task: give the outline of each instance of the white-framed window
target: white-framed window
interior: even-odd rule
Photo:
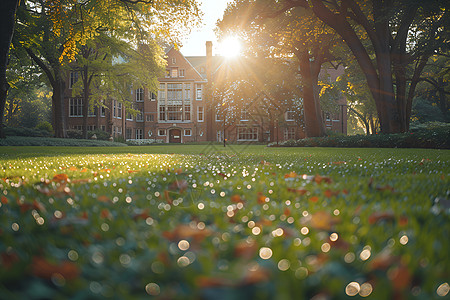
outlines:
[[[284,135],[284,139],[287,140],[296,139],[296,128],[294,127],[287,127],[286,129],[285,127]]]
[[[158,136],[166,136],[166,130],[164,129],[159,129],[158,132]]]
[[[139,88],[137,89],[136,90],[136,102],[143,102],[144,100],[144,90],[143,88]]]
[[[170,69],[166,69],[166,73],[165,77],[168,78],[170,78],[171,72],[171,70]]]
[[[237,130],[238,130],[237,135],[237,140],[240,141],[258,141],[258,128],[256,127],[238,127]]]
[[[118,119],[122,119],[122,108],[123,106],[121,102],[118,102],[117,105],[117,117]]]
[[[202,86],[201,84],[197,84],[196,87],[196,100],[202,100]]]
[[[70,98],[69,101],[69,117],[83,117],[83,111],[82,113],[83,103],[83,99],[81,98]]]
[[[184,129],[184,136],[191,136],[192,135],[191,130],[192,129]]]
[[[83,126],[81,125],[75,125],[71,127],[73,128],[73,129],[81,131],[83,128]]]
[[[138,109],[139,112],[137,113],[136,117],[136,121],[138,122],[142,122],[144,121],[143,117],[144,113],[143,115],[143,109]]]
[[[118,135],[122,135],[122,127],[117,127],[117,133]]]
[[[164,101],[166,97],[164,96],[166,96],[165,92],[165,88],[166,84],[165,83],[161,83],[159,89],[158,94],[158,98],[160,101]]]
[[[172,68],[171,71],[171,77],[173,78],[177,78],[178,76],[178,69],[176,68]]]
[[[241,110],[241,115],[240,120],[243,121],[248,121],[249,119],[249,114],[247,110],[247,108],[246,110],[245,108]]]
[[[70,72],[69,87],[69,89],[72,89],[73,85],[78,81],[78,72]]]
[[[185,69],[179,69],[179,77],[185,77]]]
[[[185,105],[184,108],[184,120],[186,121],[190,121],[191,119],[191,109],[190,105]]]
[[[115,100],[113,100],[113,118],[117,118],[117,101]]]
[[[159,109],[159,120],[161,121],[165,121],[166,119],[166,113],[165,108],[164,106],[160,106]]]
[[[293,111],[287,111],[285,114],[285,120],[288,121],[294,121],[295,119],[295,112]]]
[[[156,101],[156,94],[152,92],[149,92],[150,101]]]
[[[326,121],[331,121],[331,118],[330,113],[326,113],[325,116]]]
[[[88,125],[87,128],[88,131],[95,131],[96,130],[96,126],[94,125]]]
[[[135,132],[136,136],[135,134],[136,137],[134,138],[139,139],[143,139],[143,129],[136,129]]]
[[[126,128],[126,134],[125,138],[127,139],[131,139],[132,137],[132,129],[130,128]]]
[[[100,128],[102,131],[106,131],[106,126],[105,125],[101,125]]]
[[[185,92],[185,96],[184,98],[185,100],[189,100],[191,99],[190,95],[191,97],[191,84],[189,83],[185,83],[184,88]]]
[[[153,122],[154,120],[154,114],[147,114],[146,117],[146,121],[149,122]]]
[[[172,59],[172,64],[176,64],[176,58],[172,58],[171,61]]]
[[[204,108],[202,106],[198,106],[197,109],[197,118],[198,122],[203,122],[204,120]]]

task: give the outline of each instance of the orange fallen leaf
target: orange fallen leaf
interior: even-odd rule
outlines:
[[[108,203],[106,202],[111,202],[111,200],[108,196],[104,195],[99,195],[97,198],[98,201]]]
[[[411,273],[410,273],[408,268],[405,265],[401,264],[399,266],[395,267],[388,272],[388,276],[392,283],[393,283],[394,289],[399,290],[403,290],[409,287],[411,283],[412,277]]]
[[[198,242],[211,235],[211,231],[207,228],[203,229],[199,229],[196,227],[192,227],[188,225],[182,224],[183,225],[178,225],[176,228],[171,231],[169,231],[163,232],[163,236],[170,240],[189,239],[193,239]]]
[[[135,173],[140,172],[140,170],[128,170],[128,173]]]
[[[231,200],[234,204],[235,203],[243,202],[243,201],[240,196],[241,195],[234,194],[236,195],[231,196]]]
[[[77,171],[78,169],[76,167],[72,166],[68,168],[68,170],[73,171]]]
[[[65,174],[58,174],[53,177],[52,181],[57,182],[63,183],[61,182],[67,182],[68,180],[68,176]]]
[[[308,199],[313,202],[317,202],[319,198],[316,196],[314,196]]]
[[[293,178],[297,177],[297,174],[296,173],[292,171],[292,172],[289,173],[284,175],[284,178]]]
[[[109,210],[105,208],[106,209],[102,209],[100,213],[100,217],[104,219],[112,219],[112,215],[110,211]]]
[[[260,192],[258,192],[257,201],[260,204],[264,204],[266,201],[266,196],[265,196]]]
[[[54,275],[54,274],[58,274],[64,277],[64,279],[69,280],[77,278],[80,274],[80,270],[76,264],[72,262],[66,261],[59,263],[55,263],[51,262],[44,258],[40,257],[33,257],[32,262],[31,269],[31,273],[35,276],[41,278],[47,279],[51,279]]]
[[[320,176],[321,175],[317,175],[314,177],[314,181],[318,184],[322,184],[320,183],[324,182],[329,184],[333,182],[332,181],[330,177]]]

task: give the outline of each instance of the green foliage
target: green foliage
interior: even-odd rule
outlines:
[[[412,109],[412,120],[420,123],[433,122],[431,121],[443,122],[447,121],[441,109],[437,105],[433,105],[430,101],[422,98],[415,98],[413,102]]]
[[[450,158],[448,151],[423,149],[375,149],[269,148],[262,146],[237,146],[225,148],[209,148],[204,146],[164,146],[112,148],[23,147],[19,154],[16,147],[5,147],[0,158],[1,197],[0,202],[0,298],[75,299],[92,299],[108,297],[123,299],[142,299],[150,297],[165,299],[308,299],[325,294],[332,299],[347,299],[351,289],[345,288],[352,282],[357,283],[356,293],[376,299],[411,298],[436,299],[444,295],[450,265],[448,254],[450,247],[448,201]]]
[[[409,133],[393,134],[359,135],[347,136],[330,136],[319,138],[308,138],[295,141],[292,140],[277,144],[272,143],[268,146],[299,147],[338,147],[361,148],[427,148],[450,149],[450,141],[448,137],[450,130],[450,123],[440,123],[436,122],[420,126],[412,127]]]
[[[47,138],[32,136],[34,137],[26,136],[7,136],[7,139],[0,139],[0,146],[53,146],[76,147],[122,147],[127,145],[123,143],[98,140],[86,140],[69,138],[65,139],[57,138]]]
[[[4,130],[6,136],[12,136],[33,137],[51,137],[52,133],[45,129],[34,128],[22,127],[5,127]]]
[[[53,129],[52,125],[48,122],[46,121],[42,121],[44,122],[40,122],[35,128],[39,130],[47,131],[48,133],[53,134]]]

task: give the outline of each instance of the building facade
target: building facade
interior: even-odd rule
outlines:
[[[271,113],[270,109],[263,109],[261,103],[276,100],[263,93],[256,95],[255,101],[230,113],[220,105],[211,92],[211,87],[214,82],[227,67],[227,61],[221,56],[212,56],[212,42],[206,42],[206,56],[196,56],[186,57],[173,47],[169,48],[166,52],[167,63],[165,76],[158,79],[160,88],[156,94],[143,87],[134,88],[130,91],[131,109],[125,107],[124,103],[117,100],[111,99],[101,107],[89,112],[87,122],[89,131],[98,130],[103,130],[115,138],[121,136],[127,140],[149,140],[149,142],[176,143],[202,142],[211,141],[223,142],[225,140],[232,142],[281,142],[287,140],[305,138],[301,120],[295,117],[295,111],[287,106],[274,117],[268,117]],[[72,87],[78,79],[78,72],[70,72],[67,82],[66,97],[67,124],[69,130],[83,130],[83,98],[72,96]],[[326,128],[335,131],[346,133],[346,107],[342,104],[342,111],[334,114],[324,113],[324,120]]]

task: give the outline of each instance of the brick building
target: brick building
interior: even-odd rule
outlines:
[[[196,56],[186,57],[173,47],[166,51],[167,63],[165,77],[158,78],[159,84],[159,90],[157,94],[152,93],[144,87],[139,87],[131,90],[132,108],[139,113],[134,115],[127,111],[123,103],[114,99],[109,100],[104,107],[90,111],[88,117],[88,130],[95,130],[99,129],[109,133],[114,137],[122,136],[128,140],[150,140],[155,142],[178,143],[228,140],[234,142],[269,142],[303,138],[305,135],[300,121],[294,117],[294,111],[288,107],[284,107],[275,118],[267,118],[269,111],[260,109],[263,102],[276,101],[269,95],[262,92],[254,97],[255,101],[234,111],[234,117],[224,116],[224,112],[220,110],[220,100],[214,99],[211,90],[211,84],[229,70],[229,62],[221,56],[212,56],[212,42],[206,42],[206,56]],[[67,119],[68,129],[82,130],[83,116],[82,110],[83,99],[79,97],[66,97]],[[335,131],[346,133],[346,114],[345,99],[340,99],[342,104],[340,113],[330,114],[324,114],[325,127]],[[78,79],[78,73],[70,72],[67,86],[66,95],[72,95],[72,86]],[[335,78],[337,73],[332,71],[329,78]]]

